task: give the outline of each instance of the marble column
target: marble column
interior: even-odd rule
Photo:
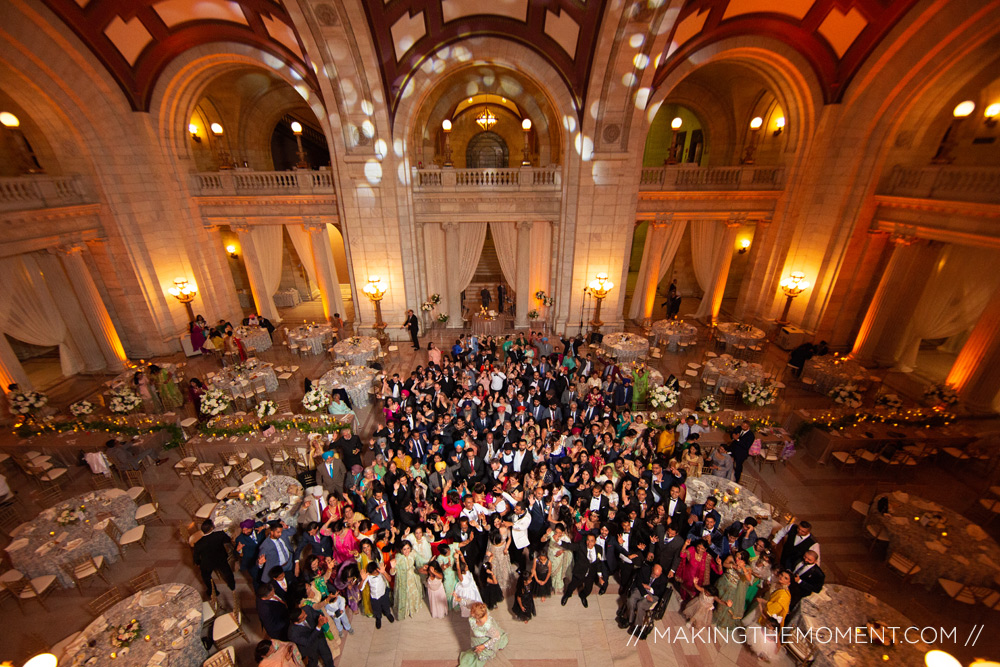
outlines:
[[[124,370],[127,357],[120,337],[113,323],[84,257],[85,246],[80,243],[61,249],[60,256],[62,265],[69,280],[95,340],[105,361],[108,370],[116,373]]]
[[[940,252],[941,244],[936,242],[928,242],[907,237],[899,237],[891,239],[894,244],[891,256],[859,331],[851,356],[864,365],[893,366],[908,326]]]
[[[250,226],[246,224],[232,224],[231,227],[239,236],[244,262],[248,275],[257,313],[269,319],[274,325],[282,321],[273,300],[273,295],[269,293],[266,287],[263,275],[260,268],[253,237]]]
[[[515,328],[526,328],[528,324],[527,314],[532,308],[534,297],[530,294],[531,286],[531,231],[534,223],[528,221],[520,221],[516,223],[517,233],[517,267],[515,291],[516,299]]]
[[[630,316],[634,319],[640,321],[651,317],[654,308],[662,258],[662,251],[667,233],[665,224],[658,221],[649,221],[640,266],[634,290],[630,307]]]
[[[965,407],[974,413],[992,413],[997,411],[997,398],[1000,393],[1000,290],[997,290],[960,351],[947,377],[946,383],[955,388]]]
[[[34,388],[25,371],[20,361],[4,335],[0,334],[0,388],[5,394],[9,385],[15,383],[19,385],[22,390],[31,390]]]
[[[336,312],[344,316],[345,310],[335,265],[329,236],[326,223],[316,220],[308,220],[304,228],[310,235],[317,280],[319,286],[325,318],[330,319]]]
[[[446,305],[445,309],[439,311],[449,315],[447,328],[459,328],[463,327],[461,294],[463,287],[459,285],[458,266],[457,258],[460,252],[458,227],[459,223],[449,222],[441,224],[445,235],[445,259],[447,274],[447,283],[446,296],[443,300]]]

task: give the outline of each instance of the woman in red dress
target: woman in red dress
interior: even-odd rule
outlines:
[[[695,584],[703,588],[710,583],[711,571],[721,576],[722,572],[721,562],[709,551],[708,546],[703,540],[696,540],[693,545],[688,546],[690,541],[685,542],[685,547],[682,552],[676,578],[680,584],[682,601],[687,601],[697,596],[698,592]]]

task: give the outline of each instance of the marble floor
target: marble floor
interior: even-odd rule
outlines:
[[[873,593],[920,625],[955,626],[963,638],[974,623],[996,624],[1000,615],[981,606],[971,607],[950,600],[938,591],[903,584],[862,541],[860,518],[849,509],[853,500],[870,500],[879,484],[899,488],[940,502],[960,512],[969,512],[993,480],[977,471],[946,469],[933,464],[913,470],[907,478],[884,480],[877,472],[866,470],[845,471],[817,464],[815,452],[801,450],[785,465],[759,470],[764,495],[779,488],[789,499],[798,516],[811,521],[823,551],[823,566],[830,582],[844,582],[852,569],[880,580]],[[495,664],[536,667],[664,665],[686,667],[709,665],[749,667],[759,662],[740,645],[691,644],[649,640],[636,643],[614,624],[616,604],[613,585],[605,597],[592,596],[587,610],[575,598],[564,608],[553,598],[539,604],[539,615],[526,625],[511,618],[504,605],[495,614],[510,636],[510,644]],[[469,638],[465,618],[431,619],[425,610],[416,617],[375,629],[372,619],[354,617],[355,634],[346,638],[336,664],[342,667],[375,666],[435,667],[453,664]],[[149,524],[146,551],[131,549],[123,562],[112,565],[110,578],[116,586],[148,568],[156,568],[163,582],[182,582],[203,589],[187,546],[179,540],[178,525],[187,519],[177,501],[191,489],[189,481],[177,479],[169,464],[149,469],[145,478],[164,506],[167,525]],[[13,659],[16,664],[90,622],[84,604],[103,590],[92,581],[81,596],[75,589],[58,590],[46,600],[47,611],[35,602],[26,603],[23,614],[11,599],[0,599],[0,660]],[[236,645],[240,665],[252,665],[252,647],[259,638],[259,625],[253,611],[253,594],[239,577],[236,592],[246,613],[245,625],[251,642]],[[795,408],[828,406],[830,400],[790,381],[783,400],[770,411],[779,419]],[[296,358],[301,369],[295,384],[278,395],[296,405],[302,394],[302,378],[318,378],[331,364],[325,357]],[[1000,657],[1000,636],[985,632],[974,649],[951,644],[942,647],[968,663],[975,657]],[[402,344],[385,361],[388,372],[403,372],[426,360],[426,353]],[[75,378],[57,407],[94,392],[103,378]],[[89,492],[90,470],[78,466],[70,469],[66,494]],[[38,512],[36,491],[19,474],[11,474],[11,483],[22,491],[28,517]],[[687,361],[702,356],[697,350],[684,357],[666,354],[658,364],[663,372],[679,374]],[[189,377],[218,368],[214,359],[191,358],[186,369]],[[911,379],[888,372],[883,379],[897,391],[917,391]],[[680,627],[681,619],[672,605],[658,627]],[[375,425],[371,408],[359,411],[364,433]],[[772,347],[767,362],[783,367],[785,352]],[[998,429],[995,420],[974,421],[973,427],[984,432]],[[452,334],[435,330],[430,339],[439,342],[452,339]],[[13,442],[13,434],[0,432],[0,450]],[[1000,537],[1000,521],[986,527],[992,537]],[[221,599],[227,608],[232,605],[232,594],[225,588]],[[279,351],[261,355],[286,364]],[[685,399],[692,405],[698,396],[693,394]],[[0,549],[9,542],[2,536]]]

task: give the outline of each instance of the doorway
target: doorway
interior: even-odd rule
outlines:
[[[489,169],[504,168],[509,167],[509,151],[506,143],[501,136],[493,132],[485,131],[474,136],[468,143],[466,153],[466,162],[467,168]]]

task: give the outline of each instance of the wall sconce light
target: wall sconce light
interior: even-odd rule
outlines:
[[[236,259],[238,257],[237,250],[235,245],[231,244],[226,246],[226,251],[230,258]]]
[[[219,123],[215,122],[210,125],[211,132],[217,137],[222,136],[224,132],[223,126]]]
[[[1000,115],[1000,103],[995,103],[988,106],[987,107],[984,112],[985,122],[986,126],[992,128],[997,124],[997,116]]]
[[[971,115],[975,108],[975,103],[969,99],[958,104],[953,110],[953,116],[957,119],[964,119]]]
[[[193,141],[197,143],[201,143],[202,139],[198,134],[198,129],[197,125],[193,124],[189,124],[188,129],[189,132]]]
[[[8,112],[0,112],[0,124],[7,128],[12,129],[18,128],[20,124],[19,118],[15,114]]]
[[[679,117],[674,117],[671,122],[671,139],[666,164],[677,164],[680,160],[679,152],[683,152],[683,145],[678,147],[677,142],[677,131],[683,126],[683,120]]]
[[[775,121],[776,128],[773,133],[773,136],[777,137],[782,133],[785,126],[786,122],[784,117],[778,117]]]
[[[683,121],[681,117],[675,117],[671,122],[671,127],[673,130],[677,130],[681,128]]]
[[[525,118],[522,122],[523,138],[524,141],[523,146],[523,151],[522,166],[531,166],[530,158],[529,139],[529,133],[532,126],[532,122],[529,118]]]
[[[444,166],[449,167],[453,166],[451,149],[450,144],[450,133],[452,129],[452,124],[451,120],[446,118],[442,122],[441,126],[444,133],[444,159],[445,157]]]
[[[303,149],[302,140],[303,127],[298,121],[294,121],[289,125],[295,137],[297,144],[297,149],[298,163],[295,165],[297,169],[308,169],[309,167],[308,163],[305,158],[305,154]]]
[[[168,289],[169,294],[185,305],[190,321],[195,319],[191,303],[197,295],[197,288],[195,284],[191,283],[185,278],[176,278],[174,281],[174,286]]]
[[[751,165],[754,163],[754,155],[756,147],[757,135],[763,124],[763,119],[759,116],[753,118],[750,123],[750,132],[751,132],[748,144],[745,151],[745,154],[742,160],[742,164]]]
[[[748,238],[744,238],[739,243],[740,247],[738,251],[739,254],[745,254],[748,250],[751,244],[751,240]]]
[[[953,119],[947,130],[935,155],[931,160],[932,164],[951,164],[954,160],[952,152],[958,143],[955,137],[960,123],[971,115],[975,109],[975,102],[969,100],[961,102],[955,106],[952,113]]]
[[[40,164],[28,139],[20,128],[20,120],[14,113],[4,111],[0,113],[0,124],[10,133],[14,140],[14,149],[20,162],[18,166],[23,173],[34,174],[45,172]]]

